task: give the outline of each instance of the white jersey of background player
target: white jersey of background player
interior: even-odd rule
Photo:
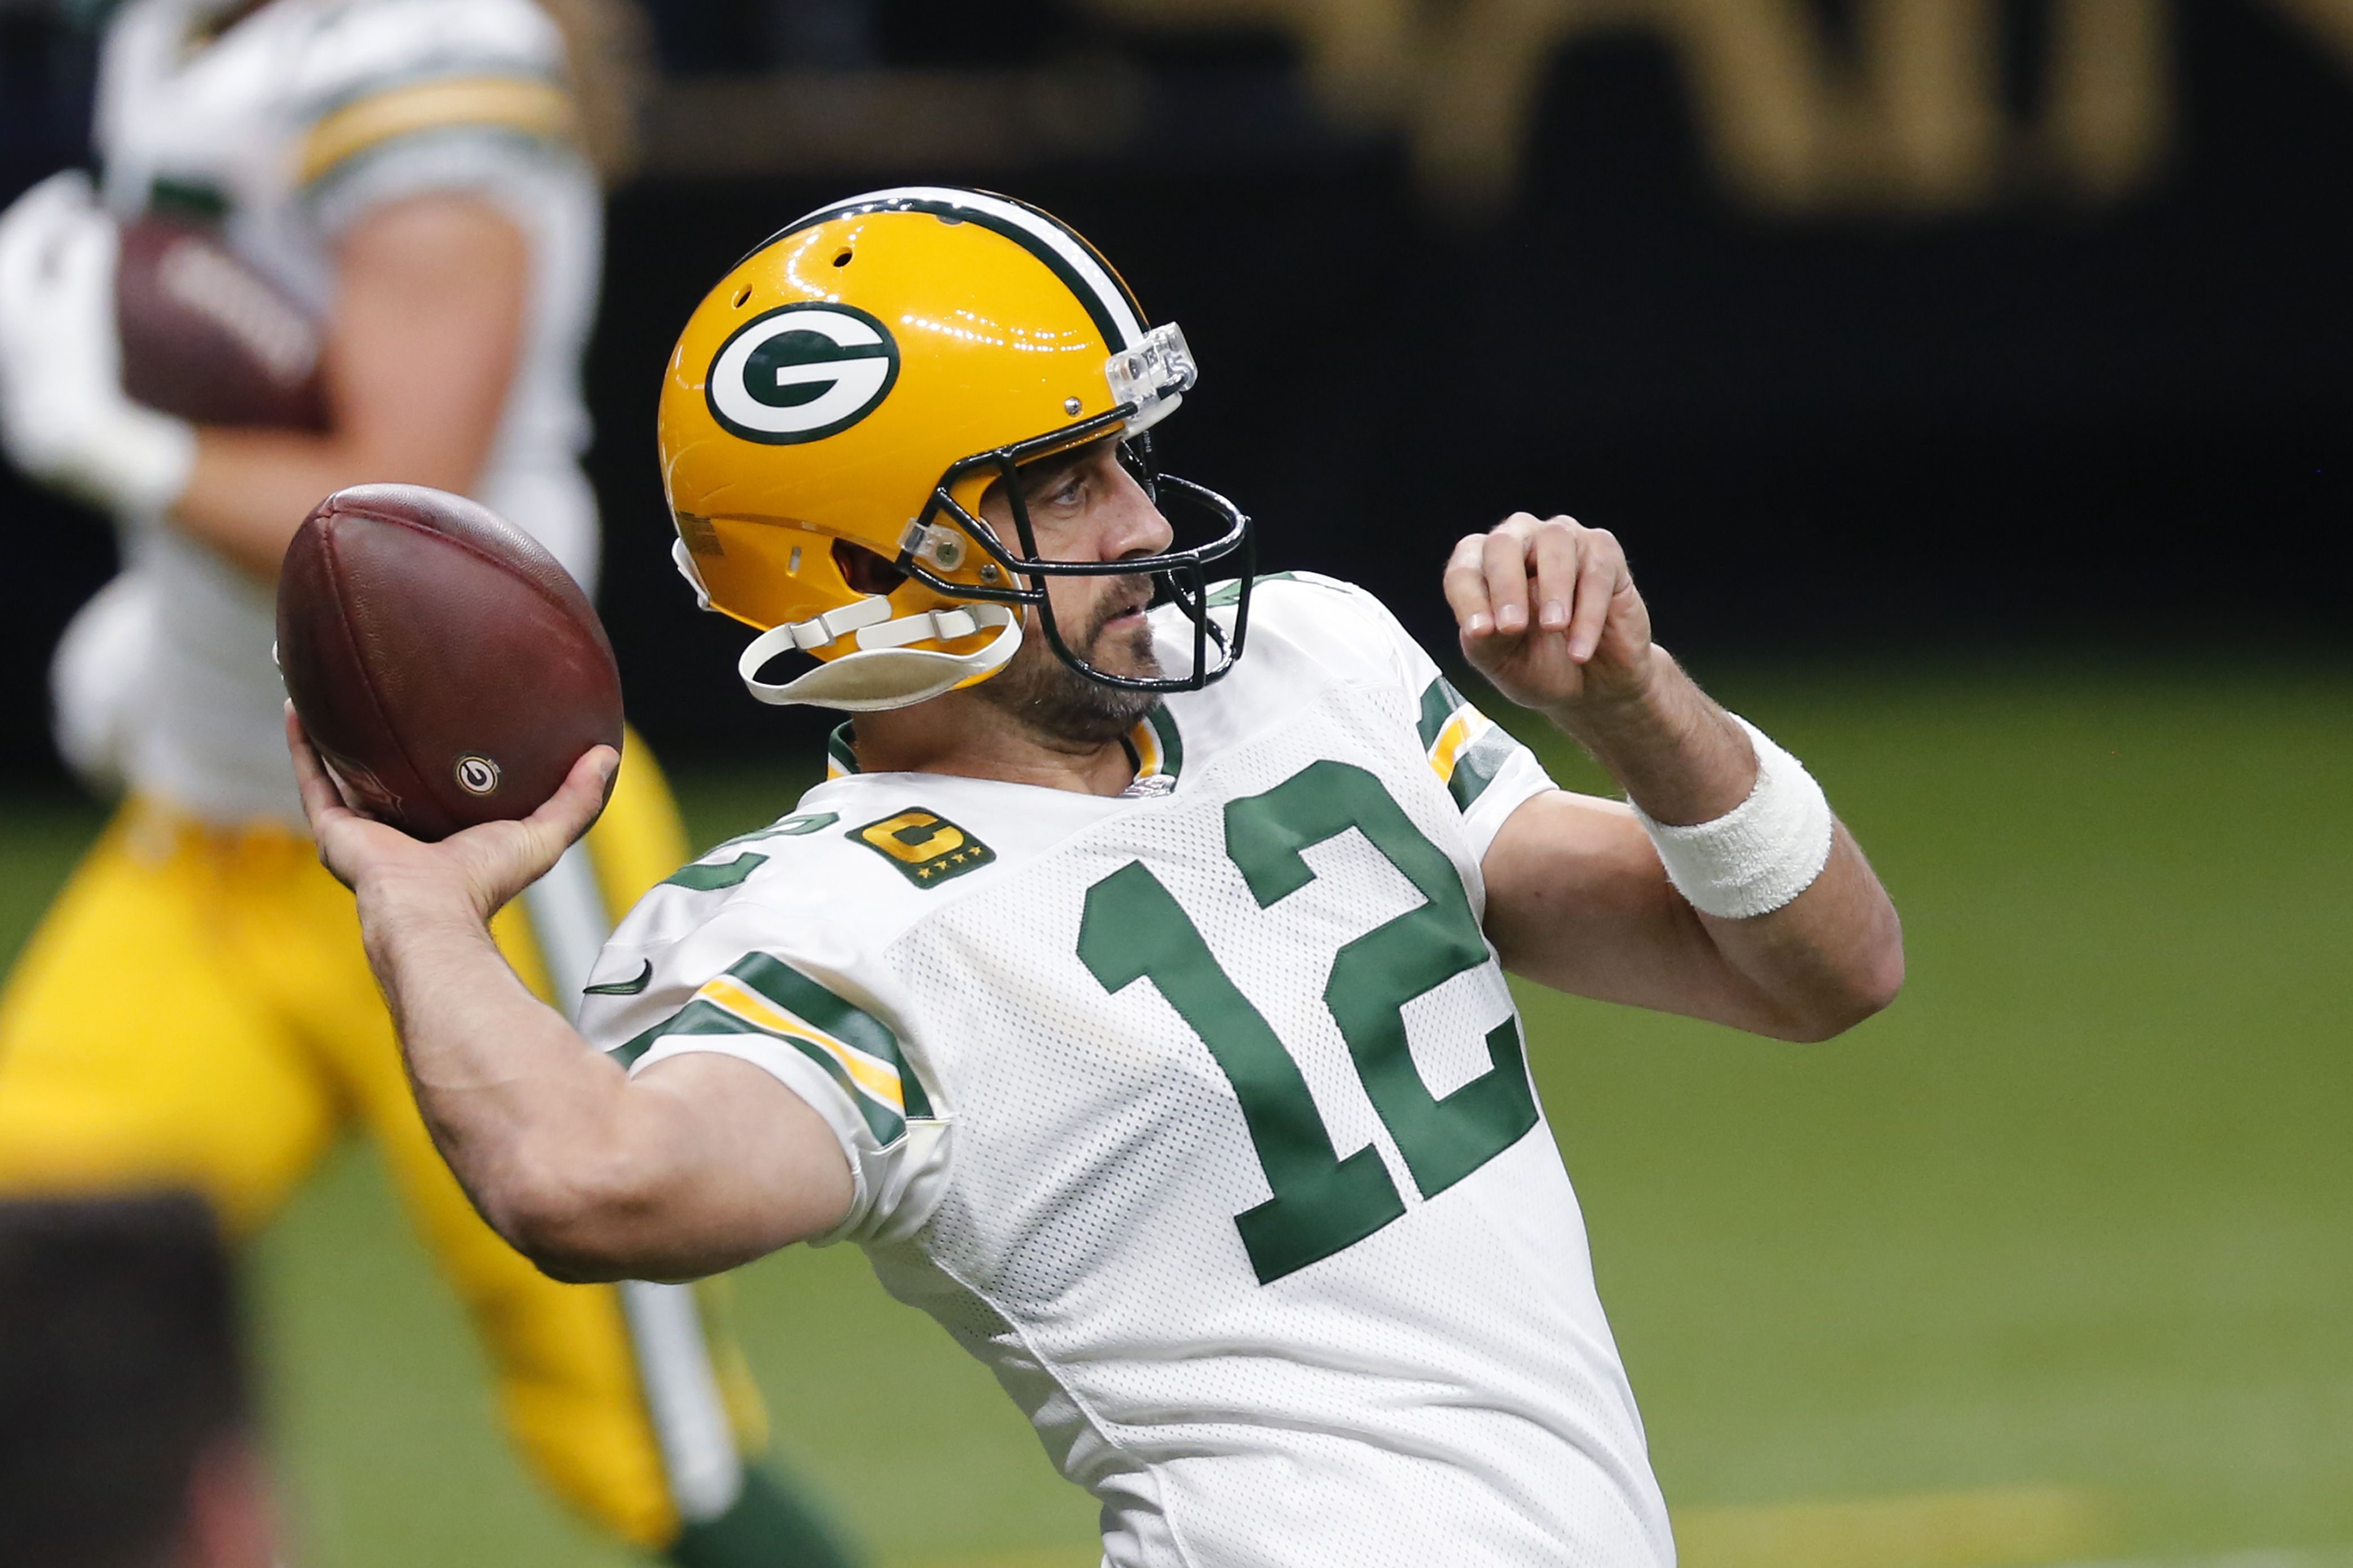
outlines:
[[[860,197],[793,224],[724,278],[691,319],[668,367],[659,437],[682,566],[710,605],[761,627],[741,667],[755,695],[851,709],[843,770],[767,831],[721,847],[648,896],[600,959],[581,1032],[528,999],[481,939],[481,920],[593,816],[612,756],[593,752],[535,816],[424,846],[346,811],[298,733],[295,756],[323,860],[353,887],[429,1124],[489,1219],[526,1252],[571,1277],[691,1277],[797,1240],[856,1239],[887,1283],[988,1363],[1066,1472],[1102,1501],[1106,1560],[1119,1568],[1558,1563],[1659,1568],[1674,1552],[1631,1397],[1593,1287],[1579,1212],[1535,1100],[1504,969],[1561,988],[1799,1037],[1834,1033],[1886,1001],[1901,972],[1893,909],[1800,765],[1708,701],[1649,637],[1648,613],[1609,535],[1521,513],[1458,544],[1444,582],[1469,658],[1511,700],[1546,711],[1617,773],[1641,809],[1570,795],[1459,698],[1377,602],[1329,579],[1206,583],[1248,561],[1249,521],[1216,494],[1152,469],[1139,439],[1196,380],[1182,333],[1151,327],[1106,262],[1054,218],[985,193],[919,187]],[[765,666],[791,649],[821,662],[779,685]]]
[[[595,304],[601,252],[601,203],[594,174],[570,141],[563,37],[529,0],[272,0],[193,48],[225,5],[215,0],[132,0],[111,22],[101,59],[95,126],[106,206],[125,221],[150,210],[216,220],[233,250],[326,317],[334,301],[336,241],[352,221],[383,204],[422,194],[456,193],[488,198],[522,232],[532,256],[527,318],[499,431],[471,493],[539,537],[593,595],[599,550],[595,500],[576,462],[590,437],[578,372]],[[121,518],[127,570],[69,633],[54,673],[61,739],[79,763],[216,822],[300,817],[278,739],[283,690],[271,661],[273,590],[153,514]]]
[[[599,141],[598,52],[570,58],[548,16],[524,0],[144,0],[118,14],[106,40],[97,133],[113,218],[155,210],[216,222],[239,256],[320,310],[331,427],[315,433],[195,426],[125,397],[113,299],[118,229],[78,171],[47,179],[0,215],[0,444],[28,475],[100,504],[121,522],[128,568],[72,630],[58,664],[65,738],[88,770],[128,775],[117,824],[87,854],[0,994],[0,1189],[170,1184],[201,1189],[240,1237],[269,1222],[345,1128],[364,1129],[489,1352],[509,1430],[546,1482],[621,1539],[694,1563],[841,1564],[825,1528],[744,1453],[761,1446],[756,1393],[728,1353],[712,1354],[693,1297],[670,1285],[581,1291],[549,1280],[483,1226],[418,1121],[346,900],[309,852],[282,745],[271,583],[301,517],[333,489],[387,479],[472,492],[542,537],[586,584],[596,564],[595,510],[575,462],[588,433],[575,383],[598,261],[598,198],[581,147]],[[613,918],[687,855],[674,807],[639,745],[596,832],[501,921],[505,950],[560,1003],[575,995]],[[593,4],[566,0],[585,45],[596,42]],[[135,983],[121,981],[123,952],[142,954]]]

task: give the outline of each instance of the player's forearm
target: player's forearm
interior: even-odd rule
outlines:
[[[1733,719],[1706,696],[1662,647],[1649,649],[1649,677],[1639,690],[1612,700],[1588,700],[1548,710],[1546,716],[1607,769],[1635,803],[1657,821],[1680,825],[1709,821],[1739,805],[1756,782],[1757,762],[1746,735]]]
[[[1694,917],[1723,963],[1749,985],[1759,1017],[1746,1027],[1778,1037],[1809,1042],[1832,1037],[1890,1005],[1903,983],[1905,965],[1900,919],[1856,842],[1842,825],[1834,825],[1831,849],[1820,877],[1791,902],[1771,912],[1744,919],[1724,919],[1701,913]]]
[[[1828,854],[1810,883],[1777,909],[1739,918],[1724,918],[1680,907],[1666,941],[1694,951],[1694,962],[1720,968],[1715,983],[1694,994],[1714,997],[1716,1015],[1742,1027],[1792,1039],[1820,1039],[1837,1034],[1887,1005],[1904,977],[1901,929],[1894,908],[1851,834],[1833,820]],[[1588,748],[1655,823],[1684,827],[1714,821],[1741,806],[1758,782],[1758,759],[1745,730],[1688,678],[1663,649],[1653,647],[1645,689],[1620,702],[1584,704],[1554,715],[1554,721]]]
[[[206,426],[198,429],[195,460],[186,486],[170,511],[173,524],[264,584],[274,584],[289,541],[310,510],[324,497],[349,485],[392,480],[429,485],[464,494],[472,487],[479,464],[463,456],[388,452],[373,444],[352,437]]]
[[[692,1279],[722,1270],[831,1227],[849,1205],[852,1180],[818,1114],[764,1074],[722,1058],[678,1064],[638,1085],[528,991],[506,963],[472,906],[443,887],[370,886],[359,900],[369,955],[390,1003],[417,1103],[438,1148],[486,1221],[543,1271],[567,1281]]]
[[[546,1261],[580,1248],[574,1233],[626,1206],[638,1173],[628,1158],[625,1074],[521,984],[473,909],[436,890],[396,888],[364,888],[359,907],[368,952],[390,1006],[420,1111],[444,1158],[487,1221],[527,1256]]]

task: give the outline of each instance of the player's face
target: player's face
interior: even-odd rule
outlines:
[[[1158,553],[1169,547],[1171,527],[1119,458],[1116,439],[1107,438],[1023,468],[1023,494],[1040,559],[1112,562]],[[1031,610],[1023,646],[1003,673],[977,688],[1060,737],[1101,742],[1120,736],[1157,702],[1154,694],[1122,689],[1087,679],[1062,663],[1047,644]],[[1134,576],[1051,577],[1045,581],[1058,627],[1071,651],[1094,668],[1117,675],[1154,678],[1162,675],[1145,616],[1153,590],[1149,577]],[[981,504],[982,518],[1008,540],[1016,538],[1008,499],[994,485]]]

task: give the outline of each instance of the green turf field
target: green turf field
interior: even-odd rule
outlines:
[[[2074,1559],[2211,1559],[2253,1547],[2313,1549],[2264,1562],[2337,1562],[2353,1527],[2353,678],[2182,668],[2168,676],[2075,667],[1972,674],[1700,672],[1816,768],[1890,884],[1907,921],[1912,980],[1894,1011],[1834,1044],[1801,1048],[1525,993],[1535,1070],[1589,1218],[1597,1267],[1695,1568],[1925,1568]],[[496,1441],[471,1351],[363,1152],[337,1159],[259,1249],[256,1283],[302,1563],[320,1568],[480,1568],[623,1562],[533,1494]],[[771,1258],[740,1277],[741,1327],[776,1409],[785,1461],[822,1486],[884,1563],[1048,1568],[1091,1563],[1092,1508],[1056,1478],[991,1381],[924,1321],[881,1298],[854,1251]],[[17,804],[0,836],[0,950],[12,951],[94,817]],[[697,833],[709,841],[788,808],[802,777],[683,779]]]

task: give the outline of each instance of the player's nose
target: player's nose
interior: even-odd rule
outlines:
[[[1113,466],[1119,481],[1108,506],[1103,559],[1114,560],[1163,552],[1173,543],[1175,531],[1148,493],[1124,467]]]

